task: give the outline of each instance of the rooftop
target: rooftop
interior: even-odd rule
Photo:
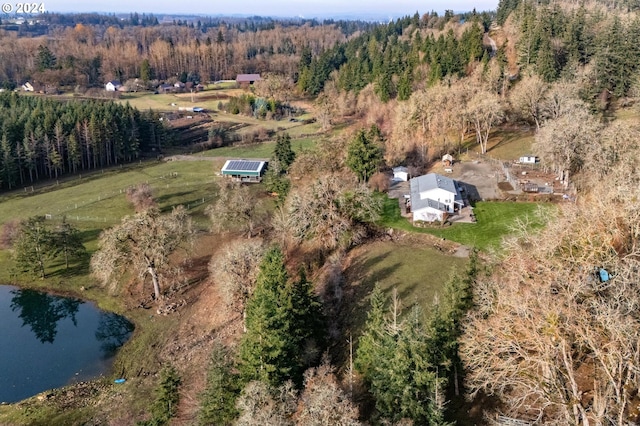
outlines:
[[[223,175],[231,175],[254,176],[259,176],[264,170],[266,166],[267,162],[263,161],[247,160],[239,159],[237,160],[227,160],[224,165],[221,171]]]
[[[427,192],[436,189],[442,189],[454,195],[452,201],[456,203],[463,203],[460,193],[457,189],[456,183],[453,179],[433,173],[413,178],[410,181],[411,207],[413,211],[427,207],[430,207],[442,211],[447,211],[446,205],[434,199],[425,198],[421,198],[421,193]]]
[[[420,193],[434,189],[439,188],[454,194],[458,193],[455,181],[448,177],[433,173],[429,173],[431,174],[424,175],[411,179],[411,184],[412,190],[415,185],[419,193]]]
[[[261,79],[260,74],[238,74],[236,78],[237,83],[238,82],[247,82],[260,81]]]

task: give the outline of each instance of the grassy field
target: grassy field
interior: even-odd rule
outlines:
[[[123,216],[135,213],[125,194],[127,187],[142,183],[149,183],[160,208],[165,211],[181,204],[187,207],[199,229],[208,229],[210,223],[204,212],[205,207],[213,201],[217,193],[216,179],[212,164],[208,161],[175,162],[143,164],[130,170],[115,169],[105,173],[77,179],[33,193],[14,193],[0,197],[0,224],[13,220],[18,220],[37,215],[48,215],[54,222],[66,217],[69,222],[80,230],[84,245],[91,254],[97,247],[97,238],[102,230],[119,222]],[[81,288],[85,288],[84,297],[98,302],[101,308],[114,311],[121,311],[117,300],[106,296],[102,290],[91,285],[87,261],[74,263],[70,270],[65,270],[61,260],[47,263],[48,280],[34,280],[28,275],[15,275],[11,253],[6,250],[0,250],[0,283],[16,282],[30,287],[52,289],[63,292],[77,292]]]
[[[287,132],[294,138],[305,138],[319,133],[320,125],[314,122],[303,124],[302,119],[297,118],[293,121],[286,118],[279,120],[265,120],[239,114],[231,114],[218,110],[218,104],[225,101],[224,97],[238,95],[245,92],[238,89],[222,89],[197,93],[192,95],[187,93],[173,94],[154,94],[150,92],[123,94],[119,102],[123,103],[127,102],[140,110],[147,110],[151,109],[163,112],[178,111],[180,107],[191,107],[198,106],[204,108],[207,112],[201,114],[207,114],[214,122],[237,124],[241,125],[233,132],[243,138],[248,137],[250,141],[256,133],[274,132],[279,134]],[[254,158],[262,155],[254,154]],[[182,114],[190,114],[186,112]]]
[[[270,158],[273,152],[275,142],[264,142],[264,143],[242,146],[233,146],[217,148],[199,153],[196,155],[207,157],[227,157],[250,158]],[[318,138],[303,138],[301,139],[294,139],[291,143],[292,150],[295,152],[299,152],[303,150],[312,148],[316,145]]]
[[[397,200],[386,198],[384,202],[382,219],[379,223],[383,226],[412,232],[427,233],[483,250],[492,250],[499,249],[504,237],[510,234],[517,220],[527,217],[532,220],[530,224],[531,228],[540,227],[544,225],[538,221],[536,213],[539,208],[552,208],[547,204],[520,202],[478,202],[475,206],[474,213],[477,219],[477,223],[461,223],[443,228],[438,227],[424,228],[415,227],[405,218],[401,216]]]
[[[122,216],[133,212],[125,197],[125,192],[128,187],[145,182],[150,185],[161,209],[166,210],[178,204],[184,204],[192,208],[211,198],[214,187],[215,173],[212,163],[203,161],[187,162],[174,162],[147,163],[121,170],[116,168],[82,177],[81,175],[58,186],[54,185],[32,194],[28,190],[15,192],[0,196],[0,223],[15,219],[21,219],[36,215],[50,215],[54,218],[65,216],[80,223],[90,223],[93,228],[96,223],[103,227],[119,222]]]
[[[399,243],[385,242],[377,242],[367,246],[356,255],[352,264],[345,273],[350,276],[361,278],[360,284],[371,290],[377,282],[390,297],[393,289],[397,289],[398,295],[402,300],[405,308],[417,303],[427,311],[432,304],[436,295],[454,270],[462,268],[467,262],[466,258],[453,257],[428,246],[403,245]],[[368,304],[360,307],[368,310]]]
[[[492,132],[487,145],[487,155],[493,158],[510,161],[519,159],[520,156],[532,153],[532,145],[534,141],[533,131],[526,128],[517,130],[509,129],[499,129]],[[474,158],[480,153],[480,146],[476,142],[474,137],[465,143],[463,152]]]

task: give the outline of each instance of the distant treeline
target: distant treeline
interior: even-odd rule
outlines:
[[[210,27],[217,30],[222,27],[228,30],[233,29],[243,32],[254,32],[274,29],[279,27],[335,25],[341,29],[346,36],[358,31],[367,30],[378,24],[372,22],[360,20],[309,19],[297,17],[293,18],[277,18],[257,16],[239,17],[219,16],[215,17],[201,16],[185,16],[180,19],[169,21],[165,20],[163,15],[130,13],[126,18],[113,14],[85,13],[70,14],[56,13],[47,13],[37,17],[39,27],[45,24],[53,28],[60,27],[73,27],[78,24],[85,25],[124,28],[130,26],[150,27],[162,25],[166,26],[171,25],[183,26],[200,30],[205,35]],[[28,31],[29,23],[23,26]]]
[[[138,159],[142,152],[160,148],[167,134],[157,116],[152,113],[142,113],[131,106],[101,101],[72,101],[64,102],[40,97],[20,96],[15,93],[0,93],[0,187],[6,189],[48,178],[56,178],[61,175],[116,165]]]

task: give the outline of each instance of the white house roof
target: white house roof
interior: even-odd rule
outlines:
[[[417,188],[419,193],[432,190],[437,188],[442,189],[453,194],[457,194],[457,187],[454,180],[445,176],[433,173],[429,173],[431,174],[424,175],[411,179],[411,183],[412,189],[415,185]]]
[[[396,173],[403,172],[408,173],[408,168],[404,166],[393,167],[393,172]]]
[[[441,189],[452,194],[454,202],[458,203],[462,203],[462,198],[453,179],[433,173],[428,174],[413,178],[410,181],[411,207],[413,211],[428,207],[434,208],[439,210],[446,211],[446,206],[438,201],[427,198],[421,199],[420,194],[426,192],[436,189]]]

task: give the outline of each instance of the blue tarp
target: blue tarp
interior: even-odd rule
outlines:
[[[604,283],[605,282],[609,281],[610,277],[608,271],[603,268],[600,268],[598,274],[599,272],[599,275],[600,281]]]

